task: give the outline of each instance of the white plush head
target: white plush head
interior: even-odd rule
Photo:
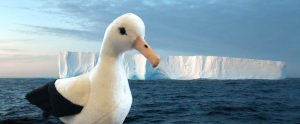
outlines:
[[[136,15],[131,13],[127,13],[117,18],[107,27],[104,38],[104,42],[103,42],[100,54],[102,55],[106,55],[117,56],[128,50],[130,50],[133,48],[137,49],[140,52],[154,65],[152,66],[157,66],[159,62],[159,57],[144,39],[145,33],[145,26],[141,18]]]
[[[131,13],[127,13],[127,14],[122,15],[115,19],[107,28],[105,34],[105,38],[109,41],[112,46],[118,50],[121,50],[118,52],[123,52],[127,50],[129,50],[133,48],[133,44],[134,42],[137,38],[139,36],[143,38],[144,38],[145,34],[145,26],[141,18],[136,15]]]

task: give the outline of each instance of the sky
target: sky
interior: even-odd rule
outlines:
[[[101,43],[105,29],[112,20],[121,15],[129,12],[134,13],[142,18],[146,26],[146,39],[153,48],[161,55],[205,55],[235,57],[255,59],[263,59],[281,61],[286,62],[286,73],[287,77],[300,77],[300,0],[176,0],[106,0],[10,0],[0,2],[0,77],[58,77],[58,53],[63,50],[75,51],[98,52],[101,46]]]

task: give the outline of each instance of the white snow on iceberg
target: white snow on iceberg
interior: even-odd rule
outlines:
[[[136,55],[124,54],[123,59],[124,68],[126,72],[129,79],[147,80],[162,79],[191,80],[189,79],[281,79],[285,78],[284,72],[285,63],[280,61],[260,60],[251,59],[235,58],[228,57],[206,56],[165,56],[161,57],[161,61],[157,68],[153,69],[150,64],[143,55],[139,54]],[[76,76],[89,71],[96,65],[98,59],[98,55],[94,53],[76,52],[61,52],[59,56],[59,74],[60,78],[64,78],[69,77]]]

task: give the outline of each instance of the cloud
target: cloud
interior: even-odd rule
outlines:
[[[0,39],[1,44],[4,43],[9,43],[22,42],[26,42],[33,41],[33,39]]]
[[[183,46],[182,51],[184,52],[199,53],[211,55],[216,55],[240,57],[249,57],[268,58],[273,51],[271,50],[289,46],[283,45],[282,41],[286,41],[293,46],[299,38],[296,33],[299,32],[299,28],[294,28],[300,26],[298,21],[300,16],[293,16],[297,13],[299,14],[300,10],[298,6],[300,2],[295,0],[289,1],[275,0],[271,2],[256,0],[248,0],[240,1],[232,0],[228,1],[218,0],[191,0],[181,1],[163,0],[155,2],[148,0],[112,1],[105,0],[95,1],[78,0],[80,1],[64,0],[66,1],[57,1],[47,2],[46,10],[51,10],[73,20],[75,24],[80,25],[89,32],[68,30],[46,27],[42,27],[43,30],[57,34],[74,34],[75,36],[86,37],[92,39],[104,33],[105,27],[116,17],[127,12],[133,12],[142,17],[146,25],[147,34],[146,38],[150,39],[152,44],[157,48],[176,51]],[[252,47],[258,47],[254,53]],[[269,45],[271,43],[274,45]]]
[[[42,26],[30,25],[22,25],[31,28],[31,30],[22,31],[20,32],[24,32],[32,34],[43,34],[48,35],[61,36],[65,36],[78,38],[83,39],[87,41],[97,41],[101,38],[99,38],[99,34],[95,32],[83,30],[69,29],[53,27]]]
[[[15,53],[2,53],[0,50],[0,63],[15,62],[30,63],[34,61],[37,61],[50,58],[56,57],[58,55],[54,55],[40,54],[31,54]],[[11,50],[7,50],[10,52],[11,52]],[[13,51],[15,50],[13,49],[12,49]],[[18,49],[17,51],[19,51]]]
[[[0,54],[4,52],[19,52],[20,50],[21,49],[9,48],[0,48]]]

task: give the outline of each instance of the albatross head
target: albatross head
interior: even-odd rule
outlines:
[[[145,26],[141,18],[136,15],[131,13],[127,13],[127,14],[122,15],[114,20],[107,28],[104,36],[106,40],[103,46],[105,46],[105,44],[109,44],[112,50],[116,52],[116,54],[119,54],[124,52],[128,50],[135,49],[139,51],[141,53],[152,63],[153,67],[156,67],[159,63],[159,57],[156,53],[145,40],[144,38],[145,34]]]

